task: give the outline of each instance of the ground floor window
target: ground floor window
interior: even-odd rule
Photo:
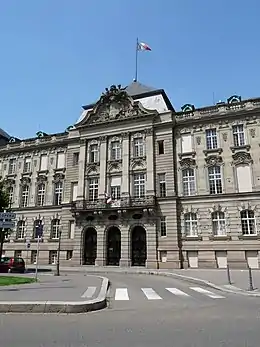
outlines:
[[[37,260],[37,250],[32,250],[31,253],[31,264],[36,264]]]
[[[57,251],[52,250],[52,251],[49,252],[49,264],[52,264],[53,265],[57,263]]]

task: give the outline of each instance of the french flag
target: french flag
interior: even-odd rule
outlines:
[[[151,48],[148,46],[149,45],[143,42],[138,42],[137,49],[140,51],[151,51]]]

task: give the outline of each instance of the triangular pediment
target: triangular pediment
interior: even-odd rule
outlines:
[[[78,126],[87,125],[95,125],[104,123],[108,123],[130,119],[138,118],[147,115],[157,115],[157,111],[145,109],[139,101],[134,101],[132,97],[128,94],[126,90],[119,85],[119,86],[112,85],[109,89],[107,87],[105,92],[101,96],[99,100],[96,104],[93,109],[88,111],[86,115],[78,125]]]

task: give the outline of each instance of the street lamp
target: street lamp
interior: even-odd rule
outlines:
[[[60,276],[60,259],[61,243],[61,235],[62,233],[60,229],[59,232],[58,246],[57,255],[56,271],[55,275],[58,276]]]

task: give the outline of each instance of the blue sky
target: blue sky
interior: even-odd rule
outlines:
[[[10,0],[1,2],[0,13],[0,40],[1,44],[0,65],[0,102],[1,108],[0,127],[12,135],[20,138],[33,137],[38,130],[53,133],[65,130],[67,126],[74,124],[81,112],[81,106],[96,101],[104,89],[112,84],[128,85],[134,79],[136,37],[150,45],[153,52],[142,52],[139,56],[139,81],[144,84],[165,89],[172,103],[177,111],[184,103],[192,103],[199,107],[213,104],[213,91],[216,101],[225,99],[234,94],[238,94],[245,98],[260,96],[260,44],[259,40],[260,26],[259,16],[260,8],[260,0],[106,0]]]

